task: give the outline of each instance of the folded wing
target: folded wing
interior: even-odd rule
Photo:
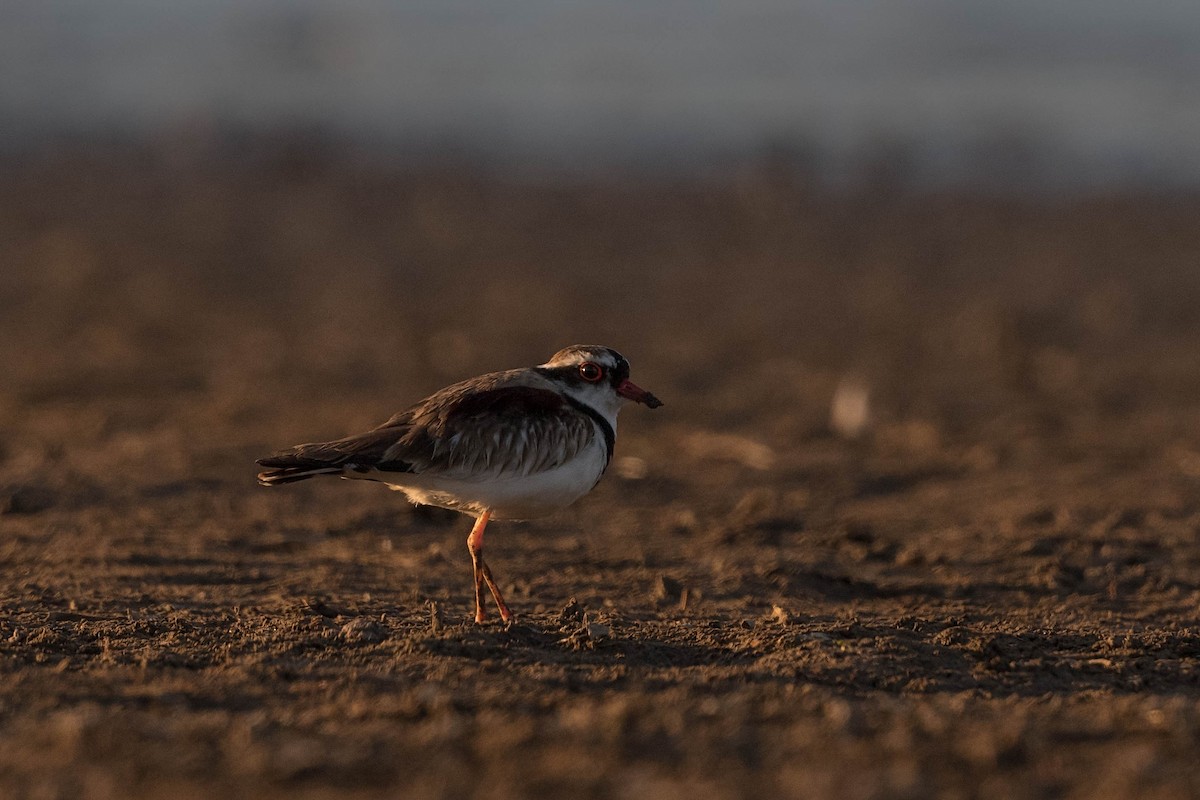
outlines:
[[[375,472],[388,473],[434,474],[462,480],[485,480],[543,472],[564,464],[590,445],[596,435],[594,424],[554,391],[524,386],[496,386],[484,387],[450,386],[417,405],[398,414],[378,429],[330,442],[302,444],[258,461],[261,466],[272,468],[258,475],[261,483],[272,485],[325,474],[340,475]]]

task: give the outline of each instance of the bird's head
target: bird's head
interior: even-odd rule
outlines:
[[[611,348],[595,345],[573,345],[557,352],[545,364],[538,366],[538,371],[561,386],[563,391],[571,397],[613,417],[625,402],[632,401],[656,408],[664,404],[651,393],[639,387],[629,379],[630,367],[626,358]]]

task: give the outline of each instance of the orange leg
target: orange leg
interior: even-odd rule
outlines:
[[[485,583],[491,592],[504,622],[509,622],[512,616],[491,573],[482,556],[483,535],[490,517],[490,510],[485,510],[476,521],[467,539],[467,545],[472,558],[475,588],[476,611],[475,618],[476,623],[483,623],[486,618],[484,590]]]

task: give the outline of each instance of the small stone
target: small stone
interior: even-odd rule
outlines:
[[[967,628],[960,626],[952,626],[942,630],[932,637],[932,641],[936,644],[942,646],[960,646],[972,642],[975,638],[974,634]]]
[[[608,638],[611,634],[611,628],[607,625],[597,622],[589,622],[586,626],[586,631],[589,639],[593,641],[599,641]]]
[[[388,631],[378,623],[368,618],[360,617],[351,620],[343,625],[339,632],[340,638],[347,642],[365,644],[372,644],[384,641],[388,636]]]

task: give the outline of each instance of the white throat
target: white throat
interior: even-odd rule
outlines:
[[[592,409],[605,419],[615,434],[618,413],[627,401],[615,393],[606,385],[601,386],[573,387],[564,387],[563,392],[574,400]]]

